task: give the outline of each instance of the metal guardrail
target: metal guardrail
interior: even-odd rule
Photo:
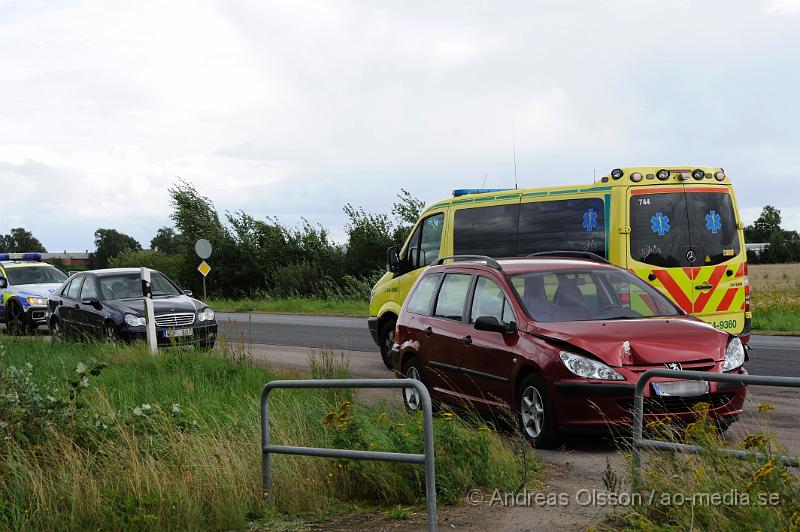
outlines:
[[[432,411],[430,395],[424,385],[419,381],[411,379],[324,379],[322,380],[278,380],[267,383],[262,391],[261,402],[262,454],[262,473],[265,496],[269,496],[271,485],[271,454],[283,454],[396,462],[425,465],[426,499],[429,532],[437,529],[434,448]],[[269,440],[269,396],[272,390],[280,388],[286,389],[333,388],[408,388],[413,387],[420,395],[423,417],[424,439],[424,453],[420,454],[305,447],[300,447],[271,444]]]
[[[640,449],[644,448],[660,451],[677,451],[695,454],[701,453],[704,448],[696,445],[683,444],[643,438],[643,429],[644,391],[647,384],[654,377],[676,378],[690,380],[699,380],[750,385],[780,386],[800,388],[800,378],[771,376],[743,375],[682,370],[652,369],[642,374],[635,388],[634,403],[634,420],[632,450],[634,465],[638,472],[641,465]],[[774,459],[788,466],[795,467],[800,466],[800,461],[796,458],[785,456],[771,457],[758,453],[735,449],[719,448],[719,452],[741,459],[754,458],[761,461]]]

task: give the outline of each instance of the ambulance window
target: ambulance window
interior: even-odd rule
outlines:
[[[424,220],[422,224],[422,233],[420,243],[419,262],[419,266],[425,266],[429,265],[436,260],[439,256],[444,221],[444,217],[441,213],[429,217]]]
[[[740,247],[736,217],[730,195],[726,193],[706,192],[692,192],[687,188],[687,204],[690,222],[690,236],[691,244],[696,256],[695,266],[720,264],[739,255]]]
[[[456,211],[454,222],[454,254],[459,255],[463,254],[482,255],[494,257],[510,257],[517,256],[517,234],[519,223],[519,203],[504,205],[463,209]]]
[[[583,199],[575,199],[522,203],[519,226],[519,256],[525,256],[532,253],[557,250],[588,251],[605,258],[606,251],[605,209],[603,200],[599,198],[587,198]]]
[[[651,265],[663,267],[692,266],[688,259],[687,254],[691,248],[686,200],[683,192],[670,193],[638,194],[630,198],[630,252],[633,259]]]
[[[418,224],[414,232],[408,242],[403,254],[402,258],[408,261],[409,266],[411,270],[416,269],[419,247],[419,242],[422,224]]]

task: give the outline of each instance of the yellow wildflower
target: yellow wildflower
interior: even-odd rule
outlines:
[[[758,405],[760,406],[758,407],[759,413],[763,413],[774,410],[774,406],[769,403],[764,402]]]

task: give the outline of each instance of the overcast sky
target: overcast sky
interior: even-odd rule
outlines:
[[[722,166],[731,175],[745,222],[751,222],[766,203],[780,207],[787,227],[800,230],[800,0],[471,2],[206,1],[0,1],[0,233],[18,225],[31,229],[50,251],[93,249],[93,230],[108,226],[135,236],[146,248],[157,227],[169,224],[168,188],[179,176],[190,181],[222,210],[238,210],[295,224],[303,217],[329,227],[337,239],[343,239],[344,203],[386,212],[401,186],[429,203],[443,198],[459,187],[513,187],[512,131],[515,127],[519,185],[524,187],[586,183],[618,166],[677,164]]]

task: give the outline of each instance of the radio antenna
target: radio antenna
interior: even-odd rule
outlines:
[[[596,169],[593,169],[593,184],[596,183]]]
[[[519,188],[518,187],[517,176],[516,150],[515,145],[515,121],[512,121],[512,143],[513,155],[514,171],[515,189]]]
[[[486,180],[488,176],[488,172],[486,172],[484,178],[484,179],[480,188],[483,189],[485,186]]]

